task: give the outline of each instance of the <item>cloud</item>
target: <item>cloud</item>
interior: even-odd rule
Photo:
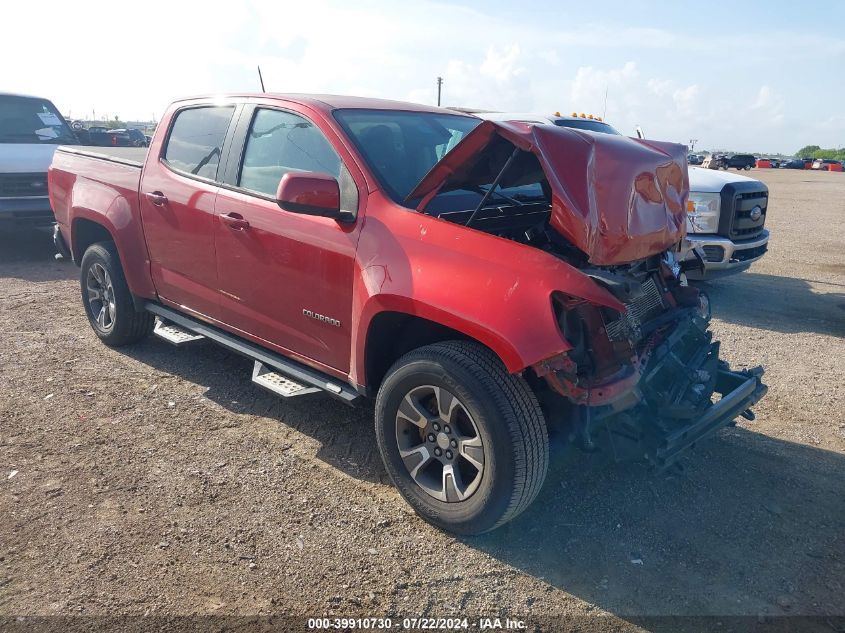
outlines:
[[[520,49],[517,44],[513,44],[502,50],[492,46],[488,49],[487,54],[479,69],[482,75],[489,77],[499,82],[504,82],[511,81],[519,75],[525,73],[525,68],[519,65]]]
[[[642,85],[638,66],[632,61],[628,61],[621,68],[601,69],[590,66],[578,68],[570,90],[571,107],[577,110],[597,114],[604,112],[605,95],[607,95],[607,116],[611,118],[620,116],[623,111],[629,111],[639,105],[641,101],[638,87]]]
[[[672,94],[672,98],[675,105],[675,112],[682,117],[689,118],[699,117],[699,106],[702,96],[702,92],[697,83],[684,88],[675,90]]]
[[[160,115],[169,100],[191,94],[259,90],[256,67],[259,63],[270,91],[343,93],[436,103],[436,76],[444,77],[443,103],[501,110],[546,112],[575,110],[602,114],[607,93],[607,119],[621,131],[630,134],[638,123],[650,137],[678,140],[700,137],[702,145],[736,149],[787,148],[813,143],[832,145],[845,138],[845,122],[835,116],[817,117],[812,99],[783,99],[796,89],[783,67],[802,55],[824,49],[830,69],[841,66],[845,42],[840,36],[773,30],[754,24],[705,36],[693,21],[687,28],[654,28],[650,14],[625,16],[625,11],[608,11],[600,23],[571,18],[562,10],[512,13],[423,0],[419,2],[313,0],[303,3],[273,0],[242,0],[233,12],[229,1],[207,0],[203,3],[148,0],[142,9],[126,0],[91,0],[82,13],[72,2],[51,6],[49,20],[44,20],[41,5],[20,3],[5,13],[0,58],[15,61],[4,65],[1,89],[39,94],[52,98],[63,111],[78,116],[107,113],[133,119]],[[801,69],[801,88],[837,104],[845,98],[842,89],[816,61],[791,67]],[[765,47],[749,47],[748,41],[806,41],[816,44],[776,61]],[[147,24],[137,29],[112,28],[109,24]],[[33,38],[32,24],[38,24],[38,38]],[[76,33],[68,46],[67,32]]]

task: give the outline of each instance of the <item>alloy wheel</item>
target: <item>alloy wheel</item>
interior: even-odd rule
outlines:
[[[443,502],[458,502],[466,500],[477,490],[484,472],[484,447],[477,425],[465,407],[455,395],[444,388],[432,385],[422,385],[412,389],[404,396],[396,415],[396,439],[401,458],[412,479],[429,495]]]
[[[98,263],[94,263],[89,269],[86,278],[86,285],[89,309],[92,317],[103,331],[109,331],[114,325],[116,312],[114,290],[111,279],[105,267]]]

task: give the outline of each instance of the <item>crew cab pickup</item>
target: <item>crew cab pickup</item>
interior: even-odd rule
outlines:
[[[108,346],[132,344],[153,333],[179,346],[205,338],[254,360],[253,382],[286,398],[322,391],[348,404],[374,397],[375,437],[389,475],[405,499],[429,522],[459,534],[475,534],[498,527],[524,510],[538,493],[547,472],[550,432],[588,449],[668,467],[688,448],[740,416],[753,417],[750,408],[766,392],[761,369],[730,371],[708,329],[709,308],[697,290],[682,283],[678,252],[685,233],[688,186],[685,147],[556,127],[487,121],[432,107],[352,97],[287,95],[232,95],[176,101],[164,116],[148,149],[59,148],[49,173],[50,193],[59,226],[57,248],[80,265],[81,301],[94,332]]]

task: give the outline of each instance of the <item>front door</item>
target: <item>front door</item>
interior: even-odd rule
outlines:
[[[312,365],[348,374],[350,358],[353,273],[359,222],[339,223],[332,219],[292,213],[280,209],[274,198],[281,176],[289,171],[322,172],[339,179],[344,209],[357,213],[357,189],[347,169],[323,132],[310,119],[286,110],[256,107],[247,126],[243,124],[245,137],[240,164],[229,187],[221,188],[215,203],[215,238],[222,321]]]
[[[151,264],[151,274],[159,296],[165,301],[206,317],[215,318],[219,317],[218,282],[214,251],[214,203],[218,192],[217,173],[225,138],[234,114],[235,106],[189,107],[176,112],[158,160],[148,160],[141,182],[140,207]]]

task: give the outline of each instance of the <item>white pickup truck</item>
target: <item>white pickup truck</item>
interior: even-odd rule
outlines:
[[[705,267],[686,272],[690,279],[712,278],[744,271],[767,252],[769,233],[765,226],[769,189],[760,181],[742,175],[689,166],[690,191],[687,236],[682,248],[687,260],[697,259],[696,251]],[[581,116],[541,115],[531,113],[489,112],[459,109],[485,119],[501,121],[518,121],[567,127],[595,133],[620,134],[616,129],[600,119]]]
[[[55,106],[48,99],[0,92],[0,229],[4,225],[49,225],[55,222],[48,196],[47,172],[56,148],[61,144],[74,144],[78,142],[74,134]]]

